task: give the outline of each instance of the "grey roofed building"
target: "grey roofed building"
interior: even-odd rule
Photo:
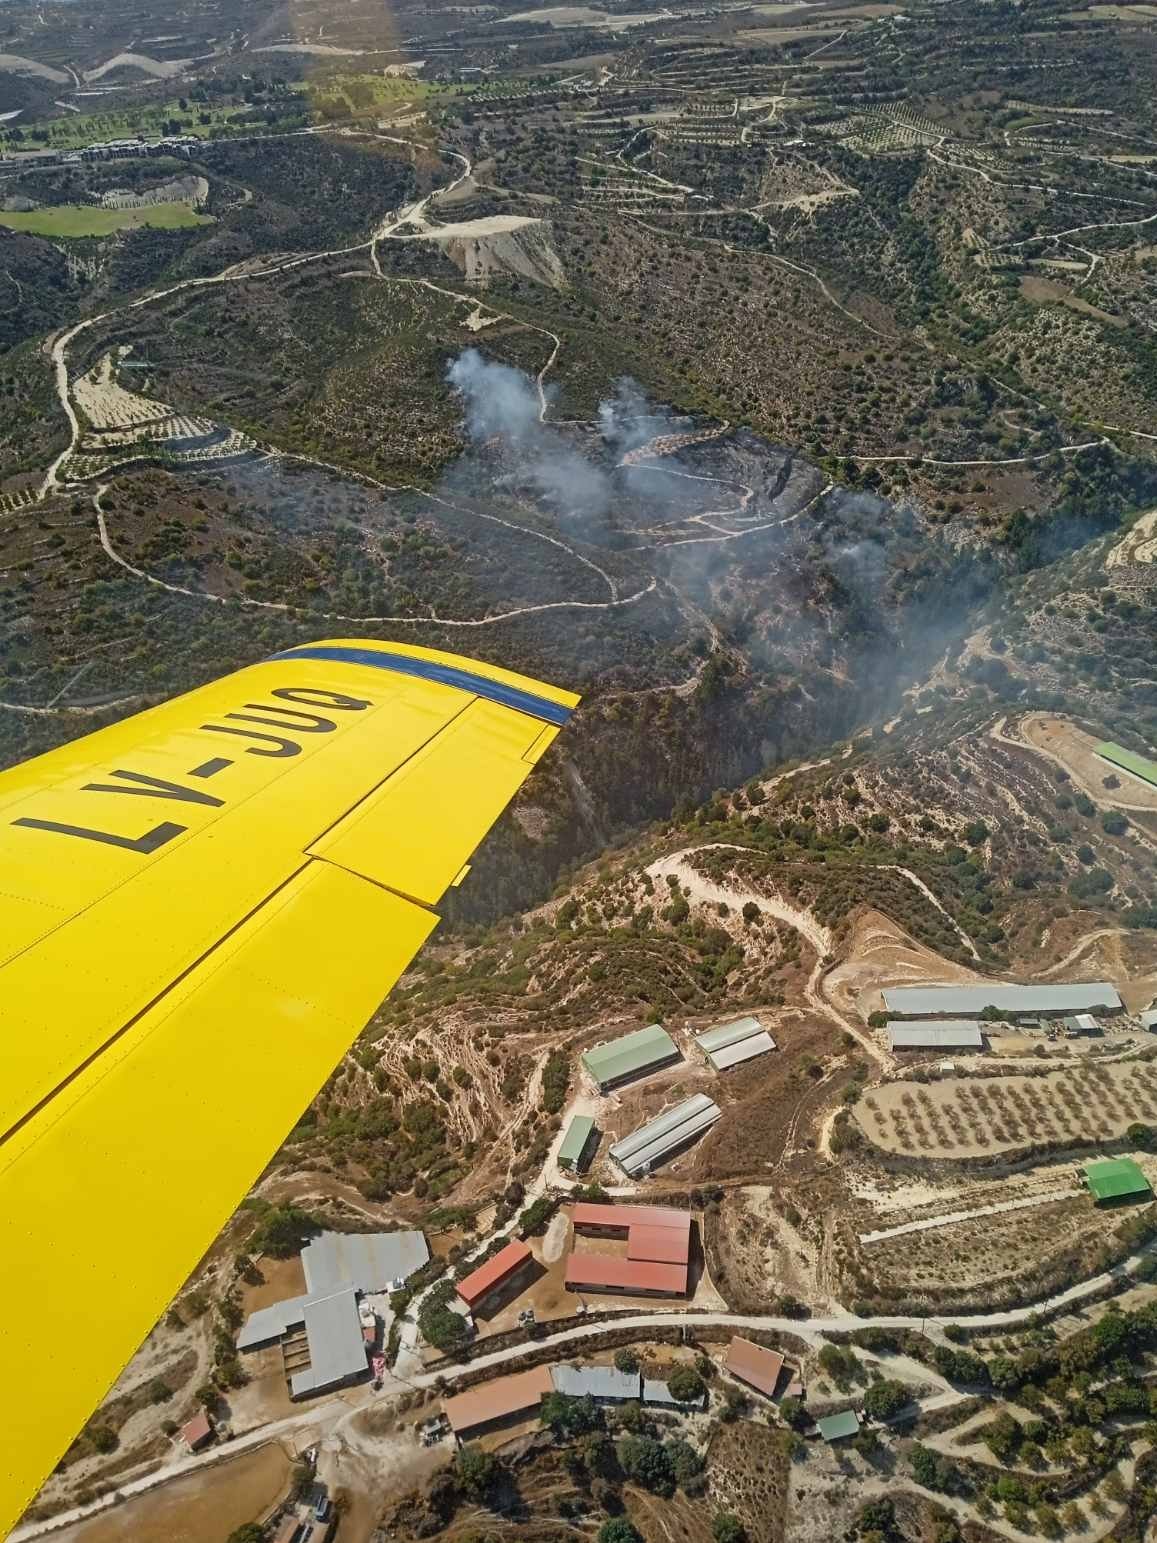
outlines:
[[[623,1402],[640,1399],[641,1380],[640,1373],[627,1373],[608,1366],[580,1367],[562,1362],[550,1368],[555,1391],[569,1397],[580,1398],[588,1395],[596,1401]]]
[[[307,1301],[304,1308],[304,1324],[310,1352],[310,1367],[292,1375],[290,1381],[291,1395],[295,1398],[336,1386],[366,1373],[368,1366],[365,1341],[357,1307],[357,1294],[352,1286],[337,1293]]]
[[[1009,984],[994,982],[975,986],[939,985],[888,988],[883,991],[884,1006],[889,1013],[910,1017],[965,1017],[979,1014],[988,1006],[1005,1012],[1057,1016],[1069,1013],[1093,1011],[1119,1011],[1123,1005],[1116,988],[1109,983],[1101,982],[1074,984]]]
[[[1157,1008],[1144,1011],[1140,1015],[1140,1021],[1143,1027],[1150,1031],[1157,1031]]]
[[[697,1094],[651,1121],[610,1147],[610,1155],[628,1175],[633,1177],[673,1154],[701,1134],[721,1116],[718,1104],[704,1094]]]
[[[775,1042],[756,1017],[747,1016],[717,1027],[695,1036],[697,1045],[704,1050],[711,1065],[718,1071],[776,1049]]]
[[[705,1392],[699,1399],[688,1402],[675,1399],[671,1393],[667,1382],[655,1379],[643,1379],[643,1403],[681,1411],[701,1409],[705,1406],[707,1396]]]
[[[886,1026],[892,1050],[925,1048],[938,1049],[983,1049],[983,1039],[980,1024],[974,1020],[924,1020],[905,1023],[890,1021]]]
[[[776,1044],[770,1035],[765,1030],[759,1033],[710,1053],[708,1059],[718,1072],[776,1049]]]
[[[368,1371],[365,1342],[358,1310],[358,1294],[354,1287],[349,1286],[337,1292],[318,1296],[300,1296],[260,1309],[248,1317],[238,1337],[237,1346],[242,1352],[282,1339],[289,1333],[304,1328],[309,1350],[310,1366],[293,1373],[290,1379],[291,1395],[296,1398],[340,1384]]]
[[[429,1261],[429,1249],[423,1234],[417,1231],[362,1233],[339,1233],[326,1231],[312,1239],[300,1253],[309,1296],[329,1294],[351,1285],[366,1293],[391,1289],[395,1281],[403,1281]]]

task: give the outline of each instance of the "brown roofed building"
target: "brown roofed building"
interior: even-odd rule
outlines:
[[[179,1430],[181,1438],[191,1452],[195,1452],[212,1442],[214,1435],[213,1427],[205,1410],[202,1409]]]
[[[628,1231],[636,1228],[667,1229],[689,1238],[691,1226],[690,1212],[666,1207],[607,1204],[588,1202],[574,1204],[572,1212],[572,1223],[575,1231],[607,1234]]]
[[[688,1288],[688,1267],[686,1263],[669,1263],[627,1259],[595,1253],[572,1253],[567,1261],[565,1284],[567,1290],[579,1292],[608,1293],[636,1296],[685,1296]]]
[[[472,1310],[492,1292],[501,1287],[510,1286],[522,1272],[533,1263],[533,1255],[526,1242],[512,1241],[457,1284],[456,1291],[460,1299]]]
[[[723,1365],[727,1371],[756,1391],[769,1398],[773,1396],[784,1362],[784,1357],[781,1353],[758,1345],[744,1338],[736,1336],[731,1339]]]
[[[542,1366],[514,1375],[494,1379],[445,1400],[443,1404],[444,1414],[456,1436],[461,1440],[492,1426],[530,1414],[538,1409],[542,1396],[553,1392],[553,1382],[549,1366]]]
[[[627,1257],[632,1260],[660,1262],[685,1265],[689,1262],[690,1244],[690,1232],[673,1227],[645,1225],[634,1225],[628,1230]]]

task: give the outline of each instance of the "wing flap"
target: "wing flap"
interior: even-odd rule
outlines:
[[[461,871],[463,854],[473,851],[529,773],[528,752],[538,747],[545,731],[537,721],[487,701],[475,700],[442,734],[432,740],[308,849],[314,854],[427,904],[435,904]]]

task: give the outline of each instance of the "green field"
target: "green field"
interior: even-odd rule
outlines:
[[[128,209],[111,209],[82,205],[62,205],[25,212],[0,212],[0,224],[12,229],[49,237],[88,237],[109,235],[121,229],[133,229],[147,226],[162,229],[175,229],[213,223],[211,217],[200,214],[186,201]]]
[[[66,152],[111,139],[142,137],[146,139],[160,138],[172,132],[204,138],[223,132],[231,119],[245,110],[243,105],[221,107],[194,103],[182,111],[179,98],[165,103],[110,111],[76,114],[22,125],[19,138],[10,130],[0,135],[0,142],[6,153],[47,149]]]

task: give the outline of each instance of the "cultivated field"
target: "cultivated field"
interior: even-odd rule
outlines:
[[[1072,1145],[1118,1138],[1133,1124],[1157,1121],[1157,1066],[1147,1059],[1104,1064],[1089,1060],[1067,1071],[1031,1076],[988,1077],[980,1074],[927,1083],[895,1081],[867,1093],[855,1107],[855,1118],[866,1137],[886,1152],[967,1158],[1043,1144]]]

